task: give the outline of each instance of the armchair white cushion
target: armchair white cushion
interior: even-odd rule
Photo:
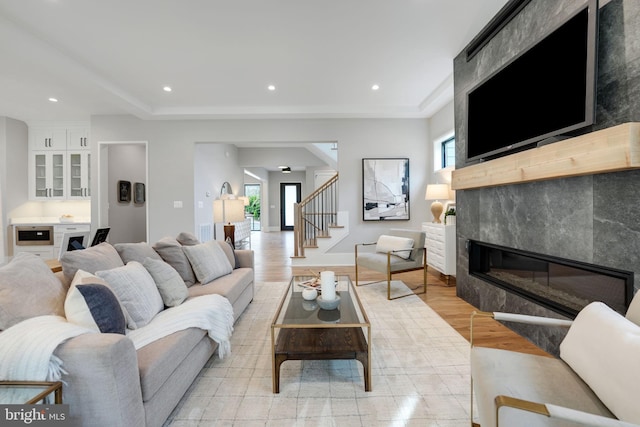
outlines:
[[[387,235],[380,235],[376,245],[376,253],[383,253],[392,252],[392,255],[397,256],[404,259],[408,259],[414,246],[414,239],[410,238]]]
[[[425,234],[421,231],[397,229],[392,229],[386,234],[379,236],[378,242],[355,244],[355,284],[359,287],[359,268],[363,267],[386,274],[387,285],[387,298],[392,300],[399,297],[391,298],[391,282],[392,274],[423,269],[423,293],[426,293],[427,266],[424,246]],[[371,246],[375,244],[375,252],[359,251],[359,247]],[[413,292],[403,296],[413,295]]]
[[[601,302],[592,302],[580,311],[560,346],[560,357],[584,380],[600,399],[618,419],[640,425],[640,405],[632,396],[640,396],[640,364],[637,359],[640,354],[640,327],[613,310]]]

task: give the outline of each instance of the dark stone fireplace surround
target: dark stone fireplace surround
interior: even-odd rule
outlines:
[[[553,317],[563,317],[552,311],[469,275],[466,243],[469,239],[635,272],[637,285],[640,277],[640,171],[628,171],[559,179],[521,184],[457,191],[457,292],[460,297],[482,310],[491,311],[505,311]],[[597,107],[595,124],[583,133],[606,128],[626,122],[640,122],[640,3],[636,0],[600,0],[599,47],[599,65],[597,83]],[[584,0],[533,0],[474,57],[468,63],[464,50],[454,59],[456,150],[456,168],[464,168],[466,124],[466,92],[472,87],[525,47],[530,39],[544,34],[583,4]],[[567,331],[560,328],[545,328],[511,324],[510,327],[552,354],[558,354],[558,346]]]

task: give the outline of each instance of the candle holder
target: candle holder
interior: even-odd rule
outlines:
[[[331,300],[324,300],[321,295],[316,298],[316,301],[319,307],[324,310],[333,310],[335,309],[339,306],[340,302],[340,296],[336,295],[335,299]]]

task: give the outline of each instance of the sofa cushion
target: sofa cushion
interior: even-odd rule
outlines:
[[[150,258],[158,260],[163,260],[160,256],[152,247],[152,246],[145,242],[140,242],[138,243],[118,243],[113,245],[121,258],[124,264],[128,263],[130,261],[136,261],[142,263],[146,258]]]
[[[126,324],[125,316],[122,310],[119,302],[112,290],[106,286],[101,284],[79,284],[71,287],[66,298],[64,307],[67,321],[102,333],[114,333],[125,334]]]
[[[378,239],[375,251],[378,253],[383,253],[392,252],[394,253],[391,254],[407,260],[410,256],[414,243],[414,239],[402,237],[386,235],[381,235]]]
[[[637,358],[640,353],[640,327],[627,319],[601,302],[592,302],[579,312],[560,346],[560,357],[584,380],[600,399],[618,419],[640,425],[640,408],[635,399],[640,393],[640,365]]]
[[[182,246],[176,239],[169,237],[165,237],[153,244],[153,248],[162,258],[166,262],[172,266],[180,275],[187,286],[191,286],[196,282],[196,278],[190,263],[182,248]]]
[[[109,269],[123,266],[124,264],[114,247],[108,243],[105,242],[98,245],[81,250],[67,251],[60,260],[65,278],[70,282],[74,277],[77,271],[81,269],[90,273],[95,273],[96,271]]]
[[[233,304],[245,290],[249,286],[253,283],[253,269],[246,268],[233,269],[232,273],[221,277],[207,284],[196,284],[188,289],[190,298],[202,295],[214,294],[218,294],[225,297]]]
[[[191,246],[184,246],[183,249],[190,262],[196,277],[201,284],[206,284],[220,277],[231,273],[233,269],[223,249],[220,247],[219,242],[213,240],[202,244]]]
[[[136,329],[144,326],[158,313],[164,309],[162,298],[151,276],[141,263],[134,261],[130,261],[127,265],[109,270],[95,272],[97,276],[104,279],[113,290],[117,297],[124,306],[133,321],[134,325],[129,325],[130,329]]]
[[[141,348],[137,351],[138,363],[142,393],[142,398],[145,402],[151,399],[156,393],[161,388],[176,369],[185,359],[197,344],[206,335],[206,331],[198,328],[190,328],[169,335],[153,342]]]
[[[3,330],[23,320],[42,315],[55,315],[64,316],[64,302],[67,289],[54,274],[44,261],[35,255],[28,253],[18,253],[10,262],[0,268],[0,330]]]
[[[177,271],[167,263],[162,260],[158,260],[150,258],[145,258],[143,265],[151,275],[159,291],[165,306],[170,307],[176,306],[182,303],[188,296],[188,290],[184,282]]]

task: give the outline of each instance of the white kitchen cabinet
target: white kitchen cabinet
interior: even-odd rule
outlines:
[[[67,151],[67,180],[68,184],[67,199],[74,200],[81,200],[90,199],[90,151]]]
[[[53,246],[49,245],[38,246],[37,244],[32,246],[14,246],[14,255],[21,253],[29,253],[37,256],[45,260],[52,259],[58,255],[53,256],[55,251]]]
[[[427,264],[447,276],[456,276],[456,229],[455,225],[446,225],[439,223],[428,223],[426,222],[422,224],[422,229],[425,233],[425,247],[427,251]]]
[[[67,150],[89,150],[89,132],[87,128],[71,128],[66,130],[67,141],[66,146]]]
[[[30,154],[29,175],[29,196],[31,200],[62,200],[66,198],[65,170],[66,155],[66,151],[35,151]]]
[[[30,135],[29,144],[31,150],[66,150],[67,146],[67,133],[66,129],[54,128],[36,128],[34,129],[30,129],[29,134]]]
[[[90,200],[90,152],[88,127],[80,126],[37,126],[29,129],[29,200]]]

